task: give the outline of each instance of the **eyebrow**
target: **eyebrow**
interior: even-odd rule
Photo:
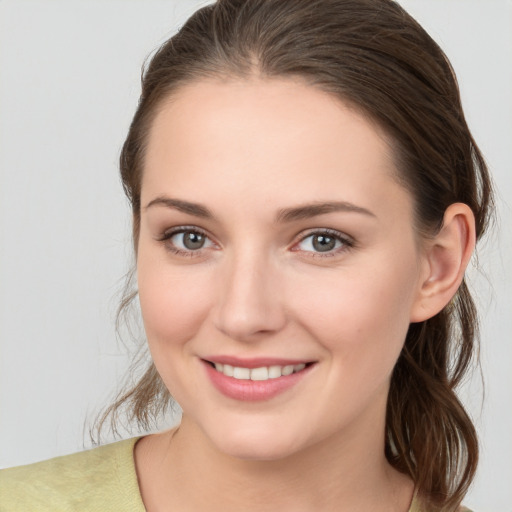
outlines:
[[[322,202],[307,204],[301,206],[283,209],[279,210],[275,220],[278,222],[288,222],[305,219],[329,213],[338,212],[357,213],[373,217],[377,216],[368,209],[353,204],[349,202],[341,201],[335,201],[333,202]]]
[[[277,212],[276,219],[276,223],[283,223],[306,219],[325,214],[336,212],[342,212],[363,214],[367,216],[376,217],[376,215],[369,210],[349,202],[341,201],[335,201],[331,202],[318,202],[306,204],[300,206],[282,209]],[[214,219],[213,213],[205,206],[200,204],[172,198],[164,196],[160,196],[147,203],[145,210],[155,205],[171,208],[204,219]]]
[[[145,208],[146,210],[152,206],[157,205],[163,206],[177,210],[187,214],[206,219],[213,219],[214,217],[211,211],[206,207],[200,204],[190,202],[171,198],[164,196],[159,196],[148,203]]]

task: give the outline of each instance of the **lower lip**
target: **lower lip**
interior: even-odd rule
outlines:
[[[261,401],[268,400],[288,390],[297,384],[300,380],[306,376],[314,365],[309,365],[301,371],[289,375],[263,381],[257,381],[237,379],[227,376],[213,368],[210,363],[203,361],[206,371],[214,386],[224,395],[230,398],[241,401]]]

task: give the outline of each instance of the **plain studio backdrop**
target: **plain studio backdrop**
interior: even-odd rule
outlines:
[[[110,400],[130,361],[115,336],[114,321],[123,276],[131,264],[130,213],[118,178],[117,159],[140,93],[140,66],[147,55],[172,34],[203,1],[67,0],[0,0],[0,467],[23,464],[83,449],[88,444],[87,427],[96,412]],[[496,183],[500,221],[479,254],[480,270],[469,270],[482,312],[482,364],[485,387],[485,401],[478,371],[461,392],[480,433],[482,457],[477,479],[465,502],[478,512],[512,511],[512,343],[512,222],[512,2],[508,0],[402,0],[404,7],[423,24],[450,57],[458,76],[468,122],[490,165]]]

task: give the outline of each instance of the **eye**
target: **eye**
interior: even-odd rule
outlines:
[[[204,234],[192,231],[183,231],[185,232],[178,233],[169,238],[173,243],[175,245],[181,249],[195,250],[203,248],[203,247],[207,241],[207,239]]]
[[[166,232],[160,240],[165,243],[167,249],[174,253],[179,254],[191,255],[195,252],[200,252],[201,249],[205,249],[213,246],[214,244],[206,234],[196,228],[186,228],[180,227]]]
[[[353,242],[342,234],[331,230],[325,230],[312,233],[303,238],[296,246],[296,250],[315,253],[327,253],[326,255],[336,254],[340,251],[347,249],[353,246]]]

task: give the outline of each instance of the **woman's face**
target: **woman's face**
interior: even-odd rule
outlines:
[[[419,294],[427,266],[413,228],[413,206],[410,194],[397,182],[389,146],[377,128],[368,120],[322,91],[292,80],[256,80],[248,81],[204,81],[182,87],[160,110],[150,131],[141,194],[142,211],[137,265],[140,302],[150,350],[156,366],[169,391],[182,407],[187,425],[193,425],[219,450],[241,458],[273,459],[290,455],[334,436],[353,441],[373,435],[383,440],[385,408],[391,373],[403,345],[410,322],[419,307]]]

